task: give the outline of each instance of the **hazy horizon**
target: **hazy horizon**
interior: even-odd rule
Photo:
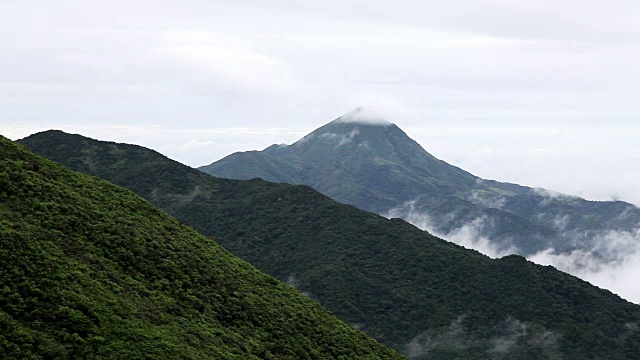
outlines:
[[[316,4],[282,0],[266,3],[251,0],[229,1],[88,1],[70,0],[63,3],[11,0],[0,3],[3,32],[0,39],[5,54],[0,59],[0,133],[14,140],[46,129],[60,129],[104,140],[141,144],[194,167],[208,164],[234,152],[261,149],[275,143],[290,143],[357,106],[376,107],[432,154],[481,177],[549,189],[594,200],[620,199],[640,205],[637,140],[640,136],[640,112],[637,105],[640,26],[636,19],[640,11],[640,3],[620,0],[606,3],[577,1],[521,3],[465,0],[445,3],[361,1],[330,1]]]
[[[419,143],[425,150],[438,158],[484,179],[515,183],[534,188],[543,188],[596,201],[622,200],[636,205],[640,204],[640,195],[625,185],[633,179],[632,174],[612,171],[608,177],[615,178],[617,174],[623,175],[620,183],[595,183],[589,175],[594,163],[601,162],[603,166],[614,167],[618,164],[603,155],[595,157],[582,154],[579,144],[581,138],[588,138],[592,141],[610,141],[595,131],[573,131],[569,129],[547,128],[407,128],[400,126],[408,135]],[[253,128],[186,129],[151,126],[102,128],[98,126],[67,126],[36,129],[1,134],[16,140],[44,130],[61,130],[106,141],[124,142],[148,147],[192,167],[208,165],[235,152],[261,150],[273,144],[291,144],[326,123],[322,123],[307,129],[297,128]],[[575,149],[558,157],[551,156],[539,143],[553,146],[558,137],[565,137]],[[246,139],[231,141],[216,152],[207,151],[207,147],[217,146],[215,139],[241,137]],[[202,141],[191,139],[179,147],[173,146],[171,140],[184,141],[192,136],[212,139]],[[503,138],[503,144],[492,146],[496,138]],[[523,162],[523,152],[532,156]],[[471,138],[483,137],[482,141],[473,142]],[[162,134],[155,139],[150,136]]]

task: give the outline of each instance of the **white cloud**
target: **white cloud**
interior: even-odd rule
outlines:
[[[512,254],[517,253],[517,249],[510,245],[503,245],[495,243],[485,236],[482,235],[485,227],[490,226],[491,220],[485,217],[478,218],[446,233],[440,232],[428,213],[416,209],[416,200],[406,202],[390,210],[384,216],[391,218],[402,218],[413,225],[438,237],[467,248],[476,250],[492,258],[497,258]],[[453,214],[449,214],[453,220]]]
[[[337,147],[342,146],[351,143],[355,136],[359,135],[359,131],[356,127],[349,132],[350,133],[345,134],[341,134],[329,132],[322,134],[318,137],[332,141],[337,141]]]
[[[352,110],[341,116],[337,121],[367,124],[384,125],[389,125],[396,122],[401,122],[410,120],[415,115],[409,107],[402,103],[392,96],[378,92],[371,92],[365,91],[352,94],[346,103]]]
[[[578,250],[568,253],[557,253],[551,248],[528,257],[533,262],[544,265],[551,265],[561,270],[576,276],[595,285],[609,290],[619,295],[626,300],[640,304],[640,284],[637,276],[640,272],[640,229],[633,232],[612,231],[602,234],[597,234],[593,236],[594,247],[589,250]]]
[[[478,190],[473,190],[465,199],[469,201],[474,204],[489,208],[501,209],[505,204],[507,199],[503,197],[497,196],[493,193],[489,193]],[[482,183],[483,179],[477,179],[475,183]]]
[[[640,228],[632,232],[618,231],[609,231],[601,233],[578,234],[585,238],[584,243],[590,244],[589,249],[583,249],[565,253],[558,253],[553,247],[526,257],[530,261],[543,265],[551,265],[560,270],[578,277],[600,287],[607,289],[632,302],[640,303],[640,285],[637,280],[637,275],[640,271]],[[421,229],[426,230],[438,237],[465,247],[476,250],[492,258],[496,258],[519,253],[518,249],[512,245],[499,244],[483,235],[485,228],[491,225],[490,220],[485,217],[475,219],[445,233],[439,232],[429,214],[416,208],[416,201],[410,201],[390,210],[385,216],[391,218],[401,218]],[[566,227],[568,217],[556,217],[553,222],[560,231]],[[563,233],[564,238],[571,239],[572,233]]]
[[[564,195],[556,191],[537,187],[538,188],[533,188],[532,190],[535,194],[543,197],[547,197],[553,199],[561,197],[566,195]]]

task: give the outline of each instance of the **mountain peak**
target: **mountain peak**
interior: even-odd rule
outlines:
[[[335,123],[352,123],[370,125],[378,125],[385,126],[394,125],[384,118],[386,117],[379,114],[379,113],[369,108],[359,107],[332,121]]]

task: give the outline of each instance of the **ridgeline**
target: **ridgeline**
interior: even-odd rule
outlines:
[[[260,180],[239,181],[215,178],[176,162],[154,151],[137,146],[98,141],[57,131],[48,131],[20,140],[36,152],[78,170],[99,176],[131,189],[155,205],[206,235],[213,236],[226,249],[276,278],[288,282],[329,309],[346,322],[412,358],[473,359],[485,358],[526,359],[627,359],[640,357],[640,306],[630,303],[607,291],[550,267],[536,265],[516,255],[496,260],[437,238],[399,219],[389,219],[338,203],[308,187],[270,183]]]
[[[24,147],[0,137],[0,357],[4,359],[278,359],[354,359],[401,359],[400,355],[339,320],[328,311],[290,286],[262,273],[223,249],[216,243],[170,217],[130,191],[94,177],[73,172],[56,163],[33,154]]]

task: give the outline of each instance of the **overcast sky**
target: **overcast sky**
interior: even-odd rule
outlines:
[[[639,77],[640,73],[640,1],[488,1],[289,1],[211,0],[97,1],[0,0],[0,133],[14,140],[45,129],[60,129],[106,140],[135,143],[150,147],[191,166],[205,165],[236,151],[261,149],[273,143],[289,143],[357,106],[367,106],[397,124],[435,156],[485,178],[547,188],[592,199],[619,198],[640,205],[640,144]]]

